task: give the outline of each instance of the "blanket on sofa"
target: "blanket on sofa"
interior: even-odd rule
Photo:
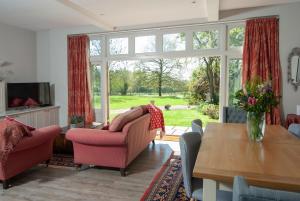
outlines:
[[[0,161],[2,165],[2,168],[5,167],[8,156],[11,152],[13,152],[16,146],[21,140],[23,137],[28,136],[32,136],[31,132],[29,130],[26,126],[5,119],[0,122]]]
[[[146,107],[150,114],[150,130],[159,129],[161,129],[162,133],[161,131],[160,137],[162,138],[165,132],[165,128],[164,119],[163,113],[161,109],[152,104],[148,104]]]

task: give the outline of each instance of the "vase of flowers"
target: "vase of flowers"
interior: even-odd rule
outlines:
[[[265,130],[265,116],[266,112],[270,112],[270,110],[278,104],[278,99],[275,95],[272,89],[271,82],[266,82],[262,83],[259,79],[254,79],[246,83],[245,87],[236,92],[235,97],[238,101],[237,100],[237,105],[244,110],[247,111],[247,130],[248,136],[250,140],[258,142],[262,141],[264,136]]]

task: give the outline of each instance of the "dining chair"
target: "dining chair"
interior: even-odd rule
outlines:
[[[300,138],[300,124],[292,123],[290,126],[289,124],[288,131],[293,134],[297,137]]]
[[[247,117],[247,112],[239,108],[235,107],[223,107],[223,116],[222,123],[246,123]]]
[[[192,121],[191,125],[192,129],[192,132],[196,132],[200,133],[201,137],[203,135],[202,122],[200,119],[196,119]]]
[[[202,179],[194,178],[192,176],[193,171],[198,152],[201,144],[201,135],[197,132],[187,132],[189,133],[184,133],[180,138],[180,147],[181,159],[183,178],[184,186],[186,193],[186,194],[190,199],[191,201],[198,200],[202,200],[203,186],[203,181]],[[231,192],[223,191],[219,191],[218,189],[217,194],[217,201],[231,201],[232,199],[232,194]]]
[[[234,179],[233,194],[233,200],[231,201],[299,201],[300,199],[300,193],[291,192],[278,190],[273,190],[271,189],[252,186],[249,186],[244,178],[240,176],[236,176]]]

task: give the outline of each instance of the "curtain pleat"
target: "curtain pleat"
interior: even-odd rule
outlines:
[[[279,53],[279,20],[275,17],[273,18],[263,18],[247,20],[246,24],[245,37],[243,56],[242,83],[244,85],[247,81],[257,77],[261,78],[262,81],[266,81],[271,80],[273,89],[276,96],[279,97],[281,96],[281,71]],[[266,118],[267,124],[281,124],[280,115],[280,109],[278,105],[277,107],[272,109],[271,113],[267,113]]]
[[[89,52],[89,39],[87,35],[81,35],[77,36],[68,36],[68,112],[69,118],[74,115],[83,116],[86,124],[92,123],[95,119],[92,102],[91,91],[89,64],[88,54]]]

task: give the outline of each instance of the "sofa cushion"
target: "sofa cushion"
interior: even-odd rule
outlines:
[[[129,122],[134,120],[143,115],[143,109],[140,107],[138,107],[131,110],[125,112],[115,117],[109,126],[109,131],[118,132],[116,131],[121,131],[124,126]]]

